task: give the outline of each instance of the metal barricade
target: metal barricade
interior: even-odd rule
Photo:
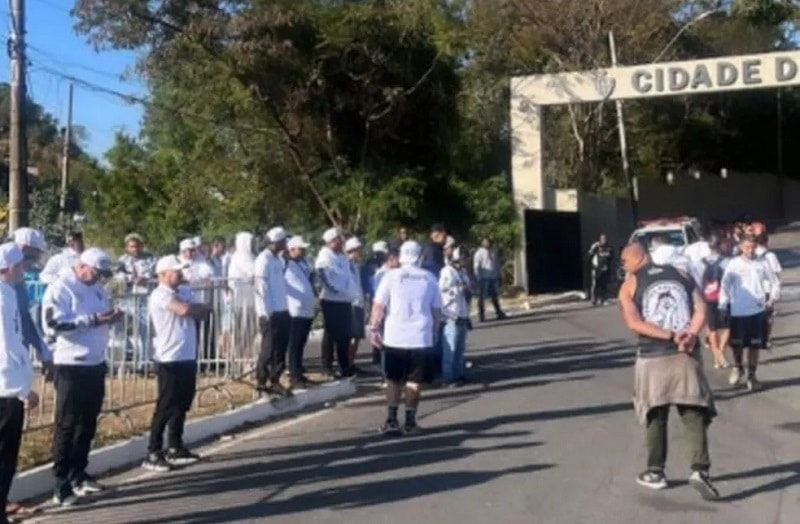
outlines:
[[[247,380],[253,371],[258,354],[260,336],[254,306],[254,285],[252,280],[236,281],[218,279],[199,287],[193,287],[196,296],[213,307],[207,319],[198,323],[198,383],[194,409],[204,413],[232,409],[235,405],[252,399],[255,394],[253,387]],[[149,418],[156,395],[155,365],[153,361],[152,328],[148,313],[147,303],[150,292],[144,293],[124,292],[117,282],[109,282],[113,306],[125,312],[123,321],[112,327],[110,340],[106,355],[108,370],[105,399],[101,418],[115,417],[125,425],[121,428],[111,429],[107,433],[122,433],[142,430],[149,426]],[[54,419],[55,395],[53,384],[46,381],[42,373],[37,373],[34,386],[41,399],[39,407],[27,415],[26,432],[40,431],[52,427]],[[28,282],[33,318],[41,330],[40,301],[45,288],[40,283]],[[99,434],[103,434],[102,423]]]

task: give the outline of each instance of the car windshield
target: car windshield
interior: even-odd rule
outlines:
[[[678,247],[683,247],[685,243],[684,235],[682,229],[676,229],[674,230],[664,230],[642,231],[635,232],[633,236],[633,240],[642,243],[646,248],[650,248],[653,237],[658,236],[662,236],[666,239],[668,244]]]

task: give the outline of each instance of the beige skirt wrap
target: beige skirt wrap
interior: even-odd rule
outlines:
[[[653,408],[666,405],[685,405],[705,407],[709,409],[709,417],[716,415],[712,392],[704,374],[702,363],[699,359],[683,353],[673,355],[648,358],[637,358],[635,364],[634,405],[637,417],[642,424],[646,423],[648,412]]]

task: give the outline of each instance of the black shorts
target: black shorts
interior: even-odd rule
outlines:
[[[351,337],[354,339],[365,339],[365,311],[363,307],[354,306],[352,311],[351,320],[352,318]]]
[[[730,346],[735,349],[764,349],[766,346],[766,338],[767,316],[765,311],[754,315],[743,317],[730,317]]]
[[[401,349],[384,347],[384,370],[385,378],[389,381],[399,383],[413,382],[418,383],[427,383],[431,381],[431,367],[430,362],[431,356],[431,352],[428,348],[412,349]]]
[[[707,305],[707,319],[708,329],[712,331],[723,330],[729,328],[729,316],[727,311],[727,307],[724,311],[719,308],[718,303],[709,302]]]

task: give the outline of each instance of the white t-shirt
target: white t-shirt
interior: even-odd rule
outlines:
[[[390,348],[423,350],[432,347],[434,342],[434,313],[441,310],[442,305],[437,280],[430,272],[415,266],[406,266],[388,271],[382,278],[373,300],[385,307],[383,339],[384,345]]]
[[[99,282],[89,286],[75,276],[74,271],[62,273],[55,282],[47,288],[42,300],[42,319],[49,332],[55,332],[56,338],[53,354],[55,365],[97,365],[104,362],[110,337],[110,328],[109,324],[95,325],[95,316],[110,311],[110,298],[106,289]]]
[[[165,362],[191,361],[197,359],[197,333],[195,320],[190,316],[180,316],[167,308],[175,298],[188,303],[197,303],[192,291],[185,287],[175,290],[161,283],[151,294],[148,300],[148,308],[149,316],[154,328],[153,345],[153,359],[157,362]]]
[[[767,294],[777,300],[780,295],[780,285],[775,276],[764,261],[757,259],[748,259],[742,256],[732,258],[726,267],[722,278],[719,303],[721,309],[730,304],[731,316],[736,317],[751,316],[765,311]]]
[[[314,318],[314,309],[315,295],[310,276],[305,267],[294,260],[288,260],[284,275],[285,279],[288,302],[288,309],[291,316],[297,318]]]

